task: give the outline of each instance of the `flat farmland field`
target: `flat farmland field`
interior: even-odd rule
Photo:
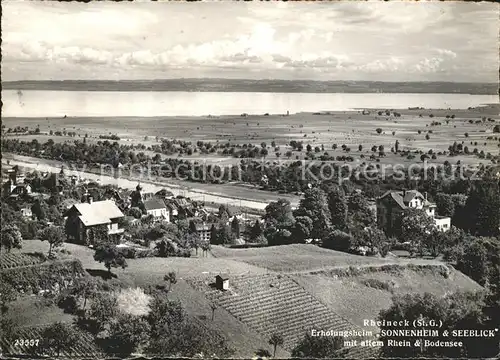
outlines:
[[[76,132],[76,137],[41,135],[21,135],[17,137],[30,141],[34,138],[40,141],[45,141],[51,138],[55,141],[72,141],[89,135],[88,141],[94,142],[100,140],[98,136],[114,134],[120,137],[120,144],[143,144],[147,147],[159,143],[160,138],[184,140],[195,143],[199,140],[204,141],[237,144],[260,144],[264,141],[269,147],[273,141],[280,147],[281,159],[285,159],[285,153],[290,150],[289,144],[291,140],[301,141],[314,147],[323,147],[319,154],[327,153],[334,156],[347,154],[340,149],[344,144],[352,150],[348,154],[358,159],[362,154],[366,158],[372,154],[371,147],[383,145],[387,156],[379,160],[383,163],[407,163],[406,159],[398,155],[391,154],[390,150],[398,140],[400,150],[445,151],[456,141],[468,147],[471,152],[475,148],[486,153],[498,154],[500,134],[493,134],[493,127],[499,123],[499,105],[490,105],[467,110],[422,109],[412,110],[395,110],[402,116],[386,115],[384,109],[370,110],[368,115],[358,111],[310,113],[299,113],[288,116],[280,115],[263,115],[203,117],[103,117],[31,118],[2,118],[5,127],[26,126],[33,128],[39,126],[42,133],[64,129]],[[239,159],[219,154],[202,155],[194,154],[183,158],[228,163],[237,163]],[[464,163],[474,164],[490,162],[472,155],[452,157],[454,163],[459,159]],[[304,158],[305,149],[301,152],[293,151],[289,159]],[[268,161],[276,160],[275,149],[269,148]],[[441,163],[447,160],[452,162],[448,156],[439,156],[433,162]],[[376,128],[382,129],[381,134],[377,133]],[[338,149],[332,150],[333,144],[337,145]]]

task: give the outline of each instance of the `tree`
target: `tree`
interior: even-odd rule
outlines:
[[[150,329],[148,322],[144,318],[127,314],[120,314],[110,322],[109,336],[106,342],[107,345],[106,352],[111,355],[129,356],[132,353],[141,345],[145,344],[148,338],[148,334]]]
[[[493,133],[500,133],[500,125],[495,125],[493,129]]]
[[[339,230],[345,230],[347,226],[348,207],[347,203],[347,199],[345,193],[343,189],[339,187],[335,187],[328,192],[328,205],[331,215],[331,221],[333,227]]]
[[[206,256],[210,250],[211,249],[210,242],[208,241],[202,241],[201,245],[200,246],[202,250],[204,256]]]
[[[233,242],[233,238],[230,229],[227,225],[223,225],[217,230],[216,243],[217,244],[230,244]]]
[[[438,214],[445,216],[452,217],[453,217],[455,210],[455,204],[453,200],[451,195],[444,193],[437,193],[435,197],[435,200]]]
[[[65,240],[66,236],[62,227],[56,226],[50,226],[40,231],[38,236],[41,241],[47,241],[49,244],[49,256],[53,255],[52,254],[52,249],[62,246]]]
[[[133,217],[137,219],[140,219],[142,215],[142,211],[137,207],[130,207],[132,208],[128,209],[128,215]]]
[[[465,210],[469,217],[467,229],[473,234],[483,236],[495,236],[499,234],[500,220],[500,187],[498,182],[479,181],[475,183],[470,193],[465,206]]]
[[[323,247],[327,248],[340,251],[347,252],[353,247],[353,237],[349,234],[345,232],[335,229],[323,240]]]
[[[169,285],[168,290],[170,292],[172,285],[173,285],[177,283],[177,280],[176,273],[172,271],[170,272],[164,276],[164,281],[168,282]]]
[[[38,198],[31,207],[32,214],[35,216],[37,220],[44,220],[46,217],[46,213],[45,209],[47,204],[42,203]]]
[[[240,230],[240,223],[239,219],[235,216],[232,221],[231,224],[231,231],[233,235],[235,238],[239,238],[240,236],[241,231]]]
[[[121,266],[124,270],[127,266],[125,258],[122,253],[118,251],[117,247],[110,245],[102,245],[97,248],[94,255],[94,260],[99,262],[103,262],[105,266],[108,270],[108,274],[111,275],[111,268],[114,267],[116,268]]]
[[[263,218],[266,222],[267,225],[273,225],[279,228],[287,228],[292,226],[295,220],[292,212],[292,208],[290,202],[284,199],[279,199],[275,202],[272,202],[267,205],[265,209],[265,214]]]
[[[231,216],[230,212],[228,207],[224,205],[220,205],[218,211],[218,217],[223,221],[227,221]]]
[[[359,226],[364,227],[374,225],[375,220],[373,211],[370,208],[368,201],[362,193],[355,193],[350,196],[348,203],[348,219],[349,227],[354,228]]]
[[[292,231],[292,236],[297,242],[301,243],[305,242],[305,240],[310,238],[310,236],[313,226],[312,220],[309,217],[305,216],[297,216],[295,219],[295,223],[293,228]]]
[[[100,287],[99,282],[95,278],[87,276],[83,276],[85,277],[76,278],[70,290],[71,294],[83,299],[83,303],[82,310],[85,311],[87,302],[88,299],[95,295]]]
[[[71,348],[73,344],[77,341],[79,337],[78,333],[73,326],[65,323],[57,322],[44,329],[42,337],[46,343],[45,345],[49,351],[54,352],[59,358],[61,350],[67,349]]]
[[[210,231],[210,244],[217,244],[217,234],[218,232],[216,227],[215,224],[212,224]]]
[[[304,358],[327,359],[342,358],[343,354],[342,350],[344,341],[342,337],[318,336],[314,336],[308,331],[305,335],[293,349],[291,354],[293,358]]]
[[[1,229],[0,250],[6,249],[8,253],[13,248],[22,249],[22,237],[21,233],[16,225],[10,224],[3,224]]]
[[[215,312],[215,311],[218,307],[218,306],[215,302],[211,302],[210,305],[212,313],[211,318],[212,322],[214,320]]]
[[[187,234],[183,236],[183,240],[186,248],[194,248],[195,250],[196,255],[198,255],[198,250],[200,247],[202,241],[200,236],[197,232],[193,232]]]
[[[248,237],[250,242],[256,242],[257,239],[263,234],[263,230],[261,224],[259,220],[256,220],[253,226],[251,226],[248,233]]]
[[[202,323],[196,322],[186,314],[179,301],[172,301],[160,296],[155,296],[150,303],[151,310],[147,316],[147,319],[151,327],[149,345],[147,349],[148,354],[174,357],[192,357],[201,353],[205,356],[224,357],[229,357],[230,350],[223,339],[218,336],[213,331],[209,331]]]
[[[284,340],[282,335],[275,333],[273,333],[270,338],[268,342],[269,342],[269,344],[273,346],[273,357],[277,356],[276,355],[276,351],[278,346],[282,346],[284,344]]]
[[[459,270],[480,284],[485,285],[493,278],[498,278],[498,273],[500,272],[498,260],[500,257],[500,241],[494,238],[478,237],[480,238],[470,238],[465,241],[463,250],[457,257],[457,269]]]
[[[10,284],[5,281],[0,281],[0,299],[1,313],[2,317],[4,316],[8,309],[8,304],[16,299],[16,293],[14,289]]]
[[[114,293],[104,292],[97,292],[93,297],[88,314],[89,318],[93,320],[95,324],[98,331],[102,331],[105,327],[119,312],[118,307],[118,303],[116,295]]]
[[[382,128],[377,128],[376,130],[377,134],[381,134],[382,132]]]
[[[328,203],[325,192],[319,188],[312,188],[305,191],[303,199],[300,200],[299,206],[294,215],[297,216],[308,216],[313,221],[313,228],[311,234],[311,238],[322,239],[329,235],[331,224],[331,215],[328,207]]]
[[[437,335],[397,337],[397,341],[409,341],[412,345],[417,341],[429,340],[434,341],[459,341],[463,342],[463,347],[432,347],[420,346],[398,347],[389,345],[388,340],[396,338],[381,335],[380,340],[385,344],[382,348],[382,357],[395,358],[485,358],[494,357],[498,352],[498,338],[489,339],[478,337],[453,337],[451,330],[460,329],[477,330],[487,328],[488,319],[484,312],[484,294],[479,292],[473,293],[466,293],[458,292],[443,297],[430,294],[412,294],[400,295],[393,297],[393,304],[389,309],[380,311],[379,319],[388,323],[394,323],[400,321],[407,321],[411,324],[418,320],[415,330],[427,329],[431,328],[425,325],[432,321],[440,323],[440,330]],[[381,330],[395,329],[394,327],[382,326]],[[484,346],[490,344],[496,342],[495,346]],[[444,334],[445,329],[448,334]]]
[[[415,209],[406,209],[401,220],[402,238],[410,242],[411,250],[412,253],[419,252],[421,255],[424,248],[423,243],[428,235],[429,236],[434,228],[434,220],[426,214],[423,210]]]

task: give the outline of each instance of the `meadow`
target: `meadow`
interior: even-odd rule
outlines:
[[[372,152],[370,147],[383,145],[387,156],[379,160],[381,163],[408,162],[405,158],[390,153],[389,149],[399,140],[400,150],[447,151],[449,146],[455,142],[467,144],[471,151],[475,147],[480,151],[498,153],[498,140],[491,139],[493,126],[498,123],[499,105],[494,104],[470,109],[437,109],[391,110],[389,115],[385,114],[386,109],[370,109],[369,113],[361,111],[338,111],[311,113],[257,115],[214,116],[192,117],[185,116],[167,117],[99,117],[34,118],[2,118],[3,122],[7,127],[26,126],[33,128],[39,126],[42,133],[59,130],[75,131],[80,138],[88,134],[88,141],[98,141],[100,135],[116,135],[120,137],[119,144],[143,144],[147,147],[157,143],[161,138],[183,140],[195,143],[199,140],[239,145],[251,143],[259,145],[264,142],[268,147],[273,142],[280,147],[281,159],[288,150],[292,151],[291,159],[303,158],[305,151],[299,152],[293,151],[288,144],[293,140],[300,141],[313,147],[323,145],[326,152],[334,156],[345,154],[340,147],[344,144],[352,150],[348,153],[356,158],[361,155],[369,156]],[[227,163],[240,161],[221,154],[211,154],[201,156],[194,154],[193,159]],[[76,139],[67,136],[33,135],[18,136],[28,141],[35,138],[40,141],[46,141],[49,137],[56,141],[72,141]],[[452,159],[468,163],[479,163],[479,158],[472,156],[457,156]],[[276,160],[275,151],[270,149],[267,160]],[[450,159],[446,156],[440,156],[433,162],[443,162]],[[332,144],[337,144],[338,148],[333,151]],[[377,127],[382,130],[380,134],[376,131]],[[394,117],[394,112],[400,115]]]
[[[462,274],[448,267],[438,260],[406,259],[391,256],[384,258],[358,256],[326,249],[313,245],[298,244],[275,247],[234,249],[214,245],[208,257],[174,258],[144,258],[127,260],[128,266],[124,269],[112,269],[113,277],[109,280],[104,266],[93,259],[94,250],[83,246],[67,243],[57,253],[60,259],[79,259],[84,269],[92,276],[102,277],[112,284],[130,288],[155,286],[164,283],[163,276],[170,271],[175,272],[178,280],[169,293],[170,298],[180,300],[187,312],[205,323],[209,328],[219,332],[236,351],[235,357],[251,358],[258,349],[272,350],[267,341],[272,333],[281,333],[285,340],[284,347],[278,348],[277,356],[283,358],[290,356],[290,351],[307,329],[360,330],[375,331],[378,329],[362,327],[362,320],[375,318],[380,310],[390,307],[392,296],[396,294],[430,292],[439,296],[457,290],[477,290],[481,287]],[[65,313],[54,304],[49,303],[39,296],[23,296],[13,303],[11,317],[26,329],[48,324],[55,321],[73,322],[74,316]],[[11,260],[20,264],[32,258],[27,253],[48,252],[48,244],[37,240],[23,241],[23,249],[12,251],[8,256]],[[228,273],[230,278],[230,290],[225,293],[213,289],[214,276],[220,273]],[[356,358],[363,358],[371,355],[368,348],[353,348],[349,354]],[[216,306],[212,320],[212,305]]]

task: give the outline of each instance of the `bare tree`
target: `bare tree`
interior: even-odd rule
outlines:
[[[283,336],[277,333],[273,333],[270,338],[269,340],[269,344],[273,346],[273,357],[277,356],[276,355],[276,351],[278,346],[282,346],[284,342]]]
[[[216,303],[215,302],[211,302],[210,305],[212,312],[212,321],[214,320],[215,312],[215,311],[218,307]]]

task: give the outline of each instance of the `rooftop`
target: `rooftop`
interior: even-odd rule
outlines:
[[[416,190],[400,191],[396,191],[390,190],[380,196],[379,200],[385,198],[389,196],[403,209],[408,208],[408,205],[413,199],[418,198],[422,200],[424,207],[435,207],[436,205],[428,201],[423,194]]]
[[[97,201],[90,203],[82,203],[74,204],[71,209],[75,209],[80,214],[79,218],[85,226],[91,226],[105,224],[109,224],[111,221],[111,219],[123,217],[124,215],[116,205],[113,201],[107,200],[102,201]]]
[[[150,198],[152,199],[145,200],[144,203],[145,208],[148,212],[150,210],[165,209],[166,207],[165,202],[157,198]]]

